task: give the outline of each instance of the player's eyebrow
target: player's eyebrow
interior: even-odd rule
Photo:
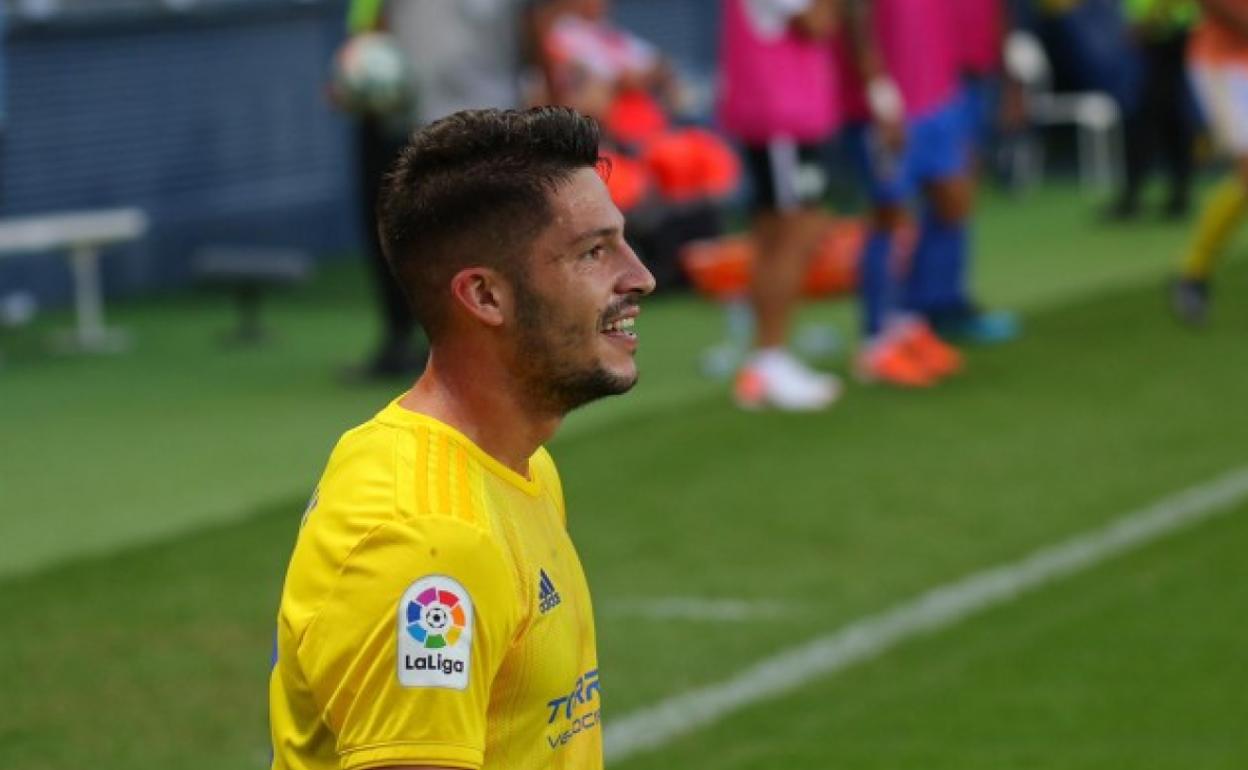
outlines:
[[[574,246],[584,241],[598,238],[615,236],[622,233],[622,226],[607,226],[588,230],[578,234],[569,241],[569,246]]]

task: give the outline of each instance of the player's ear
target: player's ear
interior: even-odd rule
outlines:
[[[505,309],[510,304],[510,287],[498,272],[487,267],[475,266],[462,269],[451,278],[451,291],[454,302],[471,316],[487,326],[497,327],[504,323]]]

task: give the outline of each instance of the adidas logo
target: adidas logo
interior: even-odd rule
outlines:
[[[552,581],[545,571],[541,568],[539,582],[539,607],[541,614],[545,614],[561,603],[561,598]]]

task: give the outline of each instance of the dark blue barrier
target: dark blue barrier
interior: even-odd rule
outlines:
[[[322,255],[354,247],[357,230],[349,124],[329,111],[322,94],[328,61],[343,32],[340,2],[303,2],[180,14],[164,12],[86,19],[71,17],[32,24],[10,17],[7,45],[7,128],[0,154],[0,213],[9,216],[82,208],[138,206],[151,216],[152,232],[143,244],[111,250],[105,260],[105,281],[110,294],[126,294],[185,284],[191,255],[200,244],[236,242],[298,246]],[[17,287],[34,291],[43,302],[58,303],[68,298],[70,283],[64,260],[42,256],[0,260],[0,294]]]

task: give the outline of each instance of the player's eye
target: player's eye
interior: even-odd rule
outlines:
[[[598,244],[593,247],[581,255],[582,259],[596,260],[600,259],[605,255],[606,249],[604,245]]]

